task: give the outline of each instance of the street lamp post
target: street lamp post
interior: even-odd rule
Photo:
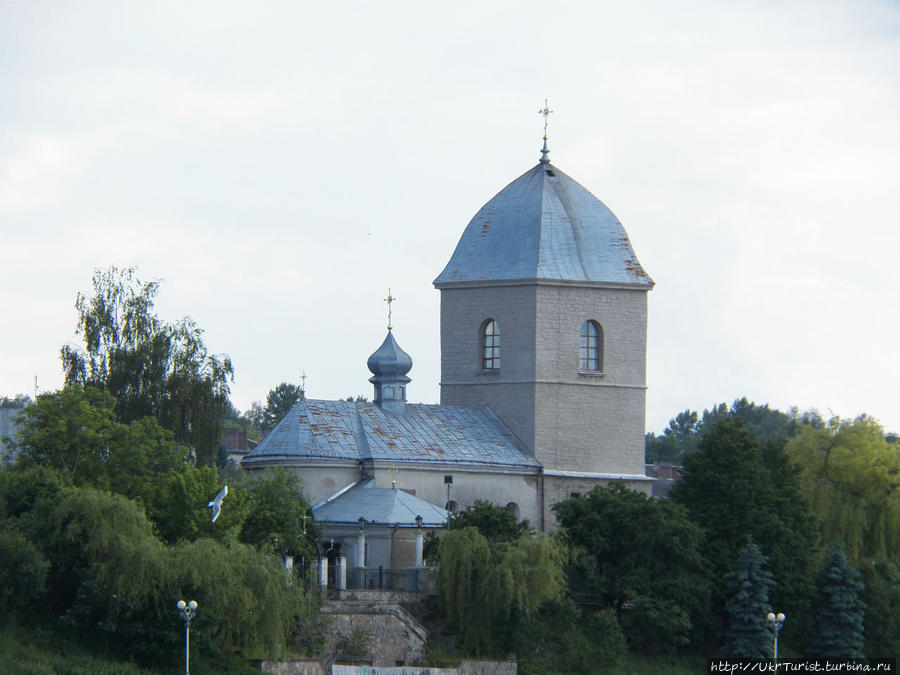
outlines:
[[[773,634],[773,658],[775,667],[777,671],[778,647],[778,636],[786,617],[784,613],[777,613],[769,612],[766,617],[770,628]]]
[[[184,671],[185,675],[189,675],[189,658],[190,622],[194,617],[198,606],[197,602],[192,600],[188,603],[180,599],[176,606],[181,616],[185,623],[185,660]]]

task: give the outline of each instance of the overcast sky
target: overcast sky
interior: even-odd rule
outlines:
[[[625,225],[641,263],[658,284],[650,293],[647,429],[659,432],[676,413],[742,397],[783,409],[794,406],[848,417],[869,412],[890,431],[900,431],[900,222],[900,2],[871,0],[794,2],[248,2],[56,2],[0,0],[0,394],[32,393],[35,374],[42,392],[62,386],[59,347],[75,341],[75,294],[89,291],[92,271],[109,265],[136,266],[142,279],[163,279],[156,309],[169,322],[189,313],[200,325],[211,353],[228,353],[235,364],[232,402],[242,410],[283,380],[298,383],[303,371],[311,399],[372,394],[365,362],[385,336],[387,287],[394,293],[393,333],[414,361],[410,401],[439,401],[439,293],[432,286],[469,220],[486,201],[539,160],[543,98],[549,97],[551,160],[607,204]]]

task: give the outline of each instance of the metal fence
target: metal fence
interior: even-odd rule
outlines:
[[[415,591],[426,590],[426,570],[422,568],[392,569],[380,567],[376,568],[353,568],[347,571],[347,589],[384,590],[394,590]]]

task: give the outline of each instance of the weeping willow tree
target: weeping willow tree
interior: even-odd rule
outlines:
[[[437,582],[449,627],[460,635],[460,646],[472,655],[484,655],[504,650],[504,627],[511,618],[533,615],[542,604],[561,599],[565,586],[562,555],[556,543],[545,535],[523,536],[513,542],[497,544],[492,548],[485,537],[473,526],[451,531],[442,538],[440,546],[440,563]]]
[[[153,525],[136,502],[121,496],[86,488],[68,487],[53,490],[47,485],[18,518],[9,517],[11,500],[27,486],[12,484],[18,476],[3,468],[0,472],[0,513],[7,516],[0,542],[0,562],[20,574],[15,587],[24,598],[42,596],[41,602],[27,604],[5,603],[5,610],[18,612],[17,619],[37,619],[99,651],[118,653],[151,668],[169,670],[177,664],[184,634],[177,623],[175,604],[179,599],[196,600],[200,607],[192,627],[192,651],[206,666],[206,672],[232,672],[248,655],[274,657],[309,646],[309,636],[321,622],[316,613],[317,598],[289,579],[274,555],[237,542],[224,543],[206,538],[165,546],[156,536]],[[39,478],[34,472],[24,476],[34,482]]]
[[[861,416],[852,421],[833,418],[822,428],[804,427],[787,445],[786,450],[794,461],[802,467],[800,478],[801,490],[819,521],[825,543],[842,542],[848,557],[854,563],[868,559],[889,559],[900,562],[900,446],[887,442],[882,428],[871,417]]]

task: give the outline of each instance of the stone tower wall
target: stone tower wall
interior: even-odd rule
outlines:
[[[561,285],[538,285],[537,290],[537,330],[535,348],[536,371],[535,456],[546,468],[581,472],[644,474],[647,296],[645,291]],[[601,373],[579,372],[579,349],[582,324],[588,320],[595,320],[603,330],[603,355]]]
[[[557,283],[441,289],[442,404],[490,407],[546,469],[611,474],[643,474],[645,403],[647,298],[644,290],[590,287]],[[585,320],[596,320],[603,329],[603,367],[601,373],[579,373],[579,348],[581,327]],[[500,324],[501,368],[497,373],[481,370],[481,331],[485,320],[493,318]]]
[[[530,454],[534,454],[534,379],[535,375],[534,338],[536,331],[536,287],[522,285],[441,290],[441,404],[490,408],[510,429]],[[486,320],[493,318],[500,326],[501,366],[499,372],[484,372],[481,368],[481,330]]]

